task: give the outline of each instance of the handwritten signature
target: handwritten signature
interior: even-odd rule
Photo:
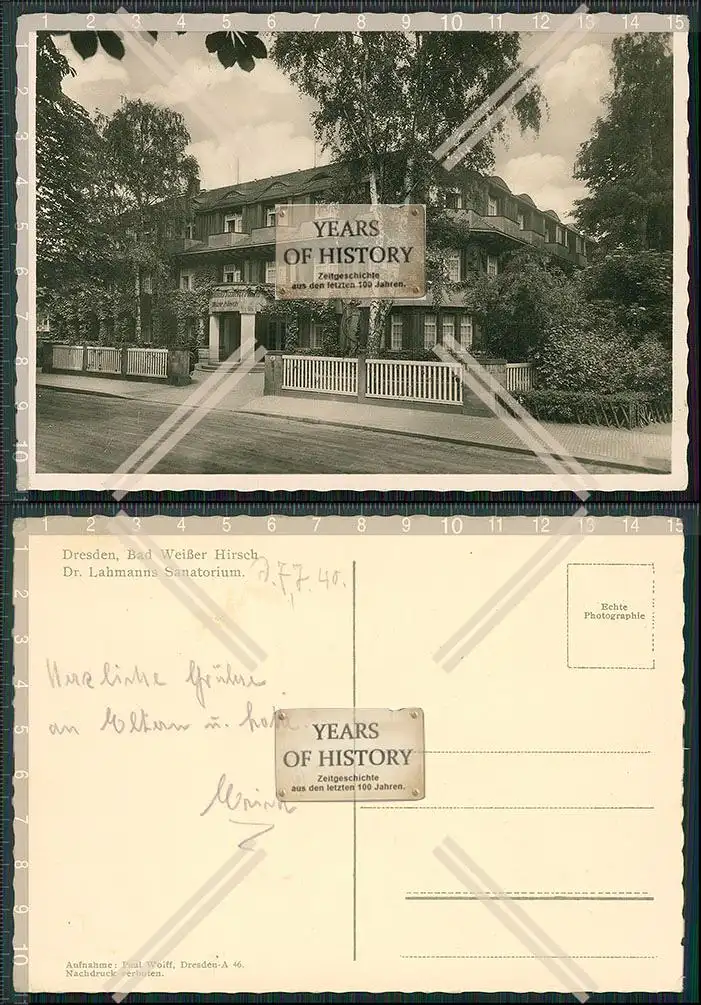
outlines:
[[[256,810],[256,816],[271,812],[283,812],[288,815],[294,813],[296,808],[285,803],[278,799],[266,799],[259,796],[250,796],[237,789],[236,785],[228,781],[227,777],[225,773],[219,776],[215,791],[209,802],[199,814],[204,818],[214,807],[221,806],[238,816]],[[274,829],[274,823],[257,821],[250,819],[237,819],[232,816],[228,819],[235,825],[258,829],[253,833],[248,835],[239,843],[239,847],[244,850],[254,850],[251,842]]]

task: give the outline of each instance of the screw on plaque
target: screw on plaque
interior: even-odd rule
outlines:
[[[286,790],[282,789],[278,791],[278,796],[280,799],[284,799],[286,795]]]
[[[412,791],[412,796],[416,798],[420,796],[420,790],[415,788]]]
[[[279,710],[277,714],[277,718],[282,721],[286,719],[286,715],[283,711]]]
[[[411,212],[411,215],[416,216],[418,216],[418,211],[415,207]]]
[[[414,287],[413,288],[413,292],[417,294],[420,293],[420,288],[416,286]]]
[[[414,709],[413,708],[410,712],[410,716],[415,719],[418,718],[418,711]]]

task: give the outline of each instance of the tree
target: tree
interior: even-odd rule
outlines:
[[[542,342],[553,328],[573,322],[581,307],[576,285],[549,257],[534,250],[526,250],[512,255],[497,277],[479,276],[474,280],[471,298],[475,306],[474,313],[483,328],[486,351],[513,361],[527,361],[537,355]]]
[[[185,217],[191,200],[199,188],[199,169],[196,159],[185,153],[190,138],[184,119],[180,113],[138,100],[126,100],[110,117],[98,116],[98,125],[103,142],[104,158],[101,177],[103,196],[109,211],[116,258],[128,260],[132,273],[136,312],[136,341],[141,339],[141,316],[140,309],[143,274],[165,269],[167,224]]]
[[[318,142],[336,158],[347,163],[356,185],[369,178],[371,204],[425,201],[427,191],[440,169],[431,152],[469,117],[519,64],[519,33],[440,32],[315,33],[279,33],[270,54],[295,85],[317,103],[311,118]],[[540,93],[535,85],[514,107],[520,126],[538,128],[540,120]],[[483,171],[493,164],[493,140],[505,127],[502,121],[469,154],[468,167]],[[368,351],[373,355],[379,350],[381,310],[372,302]]]
[[[73,72],[67,61],[56,49],[47,33],[37,33],[36,103],[36,198],[37,284],[41,290],[64,289],[84,277],[93,277],[99,250],[99,237],[95,227],[86,227],[86,220],[94,220],[96,211],[95,178],[101,147],[100,135],[87,112],[63,93],[61,85],[64,78]]]
[[[613,312],[618,327],[626,332],[636,346],[648,339],[654,339],[670,353],[672,346],[672,286],[673,260],[671,252],[635,249],[620,247],[604,255],[596,256],[593,262],[577,276],[583,300],[606,306]]]
[[[665,34],[641,33],[614,39],[612,46],[612,89],[606,100],[606,114],[595,122],[592,137],[581,146],[575,166],[575,177],[587,184],[590,194],[577,203],[577,217],[580,227],[600,243],[604,252],[619,245],[646,250],[668,251],[672,249],[673,145],[673,90],[672,57],[668,38]]]

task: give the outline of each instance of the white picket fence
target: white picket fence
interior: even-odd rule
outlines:
[[[366,397],[384,398],[461,405],[463,400],[461,380],[449,364],[438,362],[383,360],[367,360]]]
[[[506,363],[506,376],[505,387],[507,391],[511,392],[528,391],[533,389],[533,372],[532,365],[528,363]]]
[[[119,349],[108,347],[90,347],[86,347],[87,358],[85,367],[86,371],[121,374],[121,354]]]
[[[140,348],[128,348],[127,357],[126,374],[132,376],[167,377],[168,373],[168,349]]]
[[[286,390],[297,390],[348,395],[357,395],[358,360],[355,358],[346,358],[311,356],[286,356],[282,357],[283,363],[282,388]]]
[[[83,369],[83,346],[74,346],[54,345],[52,348],[52,364],[54,368],[66,370],[77,370],[79,371]]]
[[[52,365],[53,369],[122,375],[122,355],[124,350],[114,347],[52,345]],[[161,378],[168,378],[168,348],[127,348],[126,353],[126,375]]]

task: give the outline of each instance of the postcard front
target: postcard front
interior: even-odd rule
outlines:
[[[566,14],[272,12],[256,14],[49,13],[21,15],[17,38],[17,477],[21,489],[70,490],[519,490],[680,490],[687,486],[688,176],[689,21],[683,15],[578,11]]]

